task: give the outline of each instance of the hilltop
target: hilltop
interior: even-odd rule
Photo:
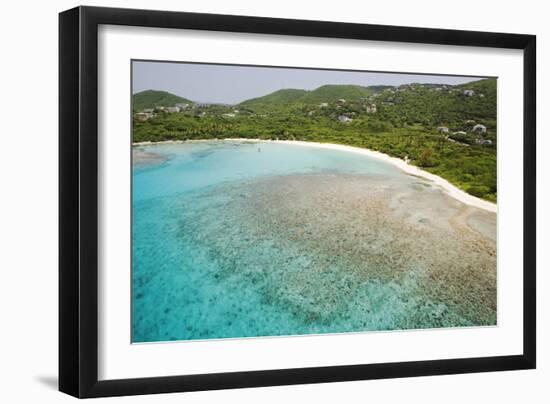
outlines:
[[[497,84],[496,79],[492,78],[483,79],[471,82],[465,84],[457,85],[456,88],[467,89],[471,89],[479,92],[492,93],[496,94]]]
[[[348,101],[358,101],[371,95],[392,87],[390,86],[371,86],[367,87],[356,85],[340,85],[328,84],[311,91],[300,89],[281,89],[263,96],[257,97],[243,101],[237,105],[247,108],[256,108],[261,107],[268,108],[274,106],[283,106],[291,104],[314,104],[335,102],[341,99]],[[147,108],[152,108],[160,106],[166,107],[174,105],[178,103],[193,103],[193,101],[173,94],[165,91],[151,90],[146,90],[133,95],[133,111],[140,111]]]
[[[340,99],[344,99],[348,101],[357,101],[374,93],[374,91],[366,87],[355,85],[325,85],[309,92],[302,98],[302,102],[307,103],[334,102]]]
[[[307,94],[307,90],[295,89],[282,89],[269,94],[263,96],[249,99],[240,103],[241,106],[247,107],[251,107],[261,105],[267,105],[265,106],[276,104],[284,105],[285,104],[297,102],[306,94]]]
[[[134,94],[132,97],[133,111],[139,111],[144,109],[157,107],[161,106],[165,107],[172,106],[178,103],[192,103],[192,101],[165,91],[151,90],[147,90]]]
[[[266,95],[241,102],[240,105],[249,108],[287,105],[292,103],[297,104],[314,104],[335,102],[342,98],[348,101],[357,101],[388,88],[392,88],[389,86],[377,86],[367,87],[356,85],[344,85],[326,84],[314,90],[290,89],[282,89]]]

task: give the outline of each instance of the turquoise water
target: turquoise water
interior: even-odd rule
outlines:
[[[353,153],[285,144],[221,141],[209,143],[170,144],[138,147],[137,150],[164,155],[167,159],[160,164],[135,166],[133,171],[132,244],[132,342],[140,342],[289,335],[467,325],[476,324],[454,311],[444,302],[420,296],[416,290],[428,278],[421,263],[414,266],[416,270],[388,276],[382,270],[370,271],[374,266],[395,264],[395,256],[369,258],[368,251],[381,237],[370,239],[360,233],[364,229],[379,232],[390,225],[362,223],[351,217],[322,217],[339,203],[346,204],[346,215],[354,215],[355,192],[371,192],[363,178],[370,178],[383,196],[385,188],[377,183],[406,187],[415,181],[387,163]],[[336,202],[326,199],[349,191],[349,187],[340,191],[335,187],[346,178],[353,185],[352,197]],[[344,241],[346,221],[355,223],[356,240]],[[316,205],[327,207],[315,212]],[[306,188],[321,189],[319,194]],[[332,251],[340,242],[341,250]]]
[[[168,162],[160,167],[134,169],[133,184],[133,202],[156,197],[173,195],[228,181],[235,181],[263,176],[334,171],[352,173],[374,173],[390,175],[399,175],[400,173],[394,166],[357,154],[340,151],[275,143],[237,142],[225,141],[226,142],[169,144],[142,147],[141,149],[170,156]]]

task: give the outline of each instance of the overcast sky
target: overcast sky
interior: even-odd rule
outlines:
[[[250,98],[262,96],[283,88],[291,88],[312,90],[326,84],[354,84],[366,86],[373,85],[397,85],[409,83],[426,83],[459,84],[481,79],[474,77],[420,75],[389,73],[358,72],[300,69],[200,64],[133,61],[133,94],[148,89],[167,91],[197,102],[236,104]]]

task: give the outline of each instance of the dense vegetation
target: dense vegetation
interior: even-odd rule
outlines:
[[[324,85],[312,91],[297,89],[283,89],[264,96],[244,101],[240,106],[259,109],[266,108],[271,108],[274,106],[279,106],[291,103],[309,104],[313,104],[337,102],[340,99],[344,99],[348,102],[352,102],[361,100],[375,93],[391,87],[389,86],[378,86],[366,87],[355,85]]]
[[[233,106],[216,105],[194,106],[177,113],[158,112],[153,118],[142,121],[134,118],[133,142],[237,137],[242,138],[285,139],[337,143],[373,149],[404,159],[446,179],[473,195],[492,201],[497,199],[496,164],[496,79],[487,79],[458,86],[427,84],[413,84],[396,87],[381,86],[371,87],[327,85],[313,91],[286,89]],[[475,124],[482,124],[487,132],[472,132]],[[341,117],[346,117],[346,122],[341,122]],[[473,90],[466,94],[464,90]]]
[[[253,108],[262,106],[269,107],[275,105],[281,105],[298,102],[307,92],[306,90],[296,89],[282,89],[261,97],[250,99],[240,104],[241,106]]]
[[[189,100],[164,91],[146,90],[141,92],[134,94],[132,98],[132,107],[134,111],[140,111],[144,109],[159,107],[165,107],[172,106],[178,103],[193,103]]]

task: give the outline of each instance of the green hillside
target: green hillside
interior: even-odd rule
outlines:
[[[372,93],[377,93],[381,92],[385,90],[394,88],[394,86],[384,85],[374,85],[366,87]]]
[[[313,91],[308,92],[301,100],[304,103],[334,102],[340,99],[344,99],[347,101],[356,101],[369,96],[374,92],[368,88],[356,85],[324,85]]]
[[[307,92],[306,90],[296,89],[282,89],[261,97],[250,99],[243,102],[240,105],[247,107],[250,107],[262,105],[275,105],[279,104],[282,105],[299,101]]]
[[[163,91],[151,90],[147,90],[137,93],[132,96],[133,110],[136,111],[140,111],[147,108],[153,108],[159,106],[172,106],[177,103],[192,103],[192,101],[182,97],[177,96],[168,92]]]
[[[467,89],[471,89],[478,92],[485,93],[492,93],[496,94],[497,83],[496,79],[482,79],[477,81],[476,81],[465,84],[458,85],[457,88]]]
[[[239,105],[251,108],[258,107],[281,106],[294,103],[307,104],[317,104],[325,102],[335,102],[342,98],[348,101],[358,101],[367,97],[375,93],[391,87],[387,86],[378,86],[366,87],[355,85],[324,85],[314,90],[310,91],[298,89],[285,89],[279,90],[264,96],[251,99],[244,101]]]
[[[384,91],[375,98],[380,107],[377,116],[378,120],[389,123],[395,127],[417,124],[425,126],[448,126],[451,131],[468,131],[472,126],[468,121],[472,120],[485,125],[490,129],[496,129],[496,79],[485,79],[480,81],[469,83],[465,85],[443,87],[435,85],[424,85],[418,84],[407,86],[401,86],[395,90]],[[473,96],[464,96],[464,91],[470,89],[475,91]]]

